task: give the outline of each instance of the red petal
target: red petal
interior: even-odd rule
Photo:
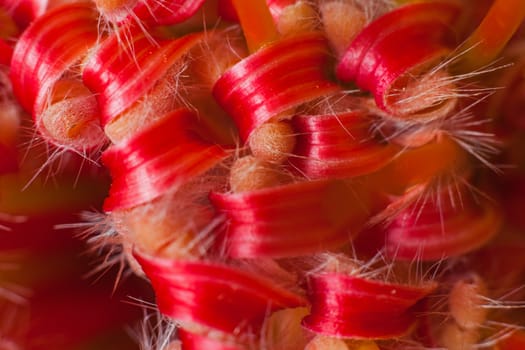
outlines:
[[[96,42],[98,37],[98,15],[91,5],[84,3],[74,3],[65,5],[55,8],[33,22],[20,38],[15,47],[12,59],[10,74],[14,92],[22,105],[27,111],[32,112],[35,117],[39,115],[45,107],[50,93],[55,82],[73,65],[77,63]]]
[[[313,181],[293,184],[259,190],[245,193],[231,194],[212,193],[210,199],[219,212],[227,216],[226,253],[234,257],[286,257],[303,255],[341,246],[349,242],[353,234],[357,232],[369,215],[365,198],[357,198],[354,190],[341,181]],[[354,205],[357,199],[360,205]]]
[[[448,46],[448,38],[450,34],[450,25],[458,14],[458,7],[451,3],[437,2],[430,2],[404,6],[392,11],[373,22],[360,33],[346,51],[337,67],[337,77],[344,81],[355,81],[358,86],[373,93],[378,106],[388,112],[394,112],[394,106],[389,104],[388,99],[391,90],[398,79],[413,70],[446,55],[450,50]]]
[[[208,143],[199,138],[192,130],[196,127],[197,116],[191,111],[182,109],[173,112],[140,133],[118,145],[113,146],[104,152],[103,160],[111,172],[113,180],[109,195],[104,204],[104,210],[111,211],[128,208],[148,202],[176,188],[206,171],[226,157],[226,152],[218,145]]]
[[[334,273],[327,273],[311,277],[309,287],[309,298],[312,304],[311,314],[303,320],[303,325],[308,329],[314,332],[330,336],[361,339],[379,339],[397,337],[407,333],[415,320],[414,305],[436,288],[436,284],[430,283],[417,286],[411,286],[379,282],[358,277]]]
[[[144,271],[150,280],[156,292],[159,308],[163,314],[176,320],[188,322],[193,322],[228,333],[249,332],[259,331],[266,316],[273,311],[285,308],[304,306],[306,301],[301,297],[275,285],[273,281],[219,263],[209,262],[171,261],[136,255]]]
[[[394,258],[404,260],[437,260],[467,253],[480,247],[500,231],[502,223],[502,214],[493,204],[484,198],[479,198],[479,203],[474,202],[469,192],[461,193],[461,200],[450,196],[457,196],[456,189],[447,187],[434,197],[430,197],[426,202],[411,205],[400,213],[386,231],[386,253]]]
[[[156,39],[156,43],[139,28],[134,27],[128,31],[124,30],[106,39],[98,49],[89,59],[84,69],[83,74],[84,83],[96,94],[102,111],[102,124],[105,125],[141,98],[165,75],[169,68],[202,38],[202,34],[191,34],[175,40],[166,40]],[[131,42],[126,44],[121,43],[123,36]],[[123,45],[129,45],[125,49]]]
[[[312,116],[306,115],[294,117],[292,121],[297,134],[297,144],[292,156],[290,160],[294,167],[308,178],[316,179],[321,178],[348,178],[366,174],[376,171],[388,163],[399,149],[388,144],[382,144],[374,139],[370,132],[371,128],[371,119],[363,112],[358,111],[335,115],[318,115]]]
[[[274,44],[267,46],[236,64],[222,75],[213,87],[213,93],[218,102],[233,118],[239,128],[242,140],[246,141],[251,132],[259,126],[273,117],[306,102],[326,95],[336,91],[338,87],[326,79],[325,72],[329,51],[326,41],[320,33],[309,33],[281,40]]]

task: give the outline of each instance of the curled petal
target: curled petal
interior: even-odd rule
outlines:
[[[10,75],[14,93],[24,108],[33,114],[35,118],[46,108],[53,86],[57,80],[63,76],[65,72],[80,61],[91,47],[95,44],[98,38],[98,13],[87,3],[72,3],[55,8],[33,22],[19,39],[15,47],[11,63]]]
[[[99,113],[95,98],[78,79],[78,67],[88,51],[98,38],[98,14],[88,3],[78,3],[59,6],[36,19],[23,34],[16,44],[12,57],[10,75],[15,95],[26,110],[32,113],[36,128],[44,139],[54,145],[77,149],[81,152],[100,148],[104,141],[104,137],[98,121]]]
[[[392,97],[397,89],[401,89],[407,83],[408,75],[418,74],[431,64],[447,55],[451,50],[451,25],[457,16],[459,8],[451,3],[439,2],[427,2],[404,6],[379,18],[364,29],[354,40],[344,54],[337,67],[337,77],[343,81],[355,81],[358,86],[373,93],[378,107],[393,115],[399,115],[401,111],[397,110],[396,99]]]
[[[236,194],[227,194],[211,193],[210,199],[220,214],[224,213],[228,221],[228,230],[226,234],[226,253],[234,257],[282,257],[303,255],[338,247],[346,244],[368,218],[370,206],[365,197],[356,197],[355,189],[340,181],[313,181],[280,186]]]
[[[416,321],[415,308],[416,303],[432,292],[438,286],[433,283],[428,283],[417,286],[411,286],[375,281],[353,276],[335,273],[324,273],[312,276],[309,280],[308,296],[312,305],[311,314],[303,320],[303,325],[311,331],[328,336],[358,339],[380,339],[398,337],[407,333]]]
[[[225,158],[226,152],[220,146],[206,142],[197,135],[196,115],[191,111],[180,109],[166,116],[146,129],[123,142],[106,150],[103,155],[103,160],[110,170],[113,180],[109,196],[104,203],[104,209],[109,212],[116,210],[130,208],[154,200],[169,191],[174,191],[180,186],[209,169]]]
[[[364,113],[357,111],[334,115],[296,116],[292,120],[297,136],[297,143],[293,156],[289,157],[294,167],[307,177],[315,179],[322,178],[348,178],[366,174],[376,171],[392,160],[399,148],[388,144],[382,143],[374,138],[371,132],[371,118]]]
[[[400,212],[393,222],[386,230],[385,248],[388,255],[401,260],[437,260],[467,253],[480,247],[498,233],[502,225],[502,215],[499,209],[486,198],[479,198],[478,202],[474,201],[470,192],[454,193],[457,189],[446,187],[434,197],[427,198],[423,203],[416,202]]]
[[[259,330],[268,313],[284,308],[304,306],[306,302],[303,297],[292,293],[276,285],[272,281],[221,263],[198,261],[187,261],[165,260],[136,254],[137,259],[151,282],[155,290],[160,311],[167,316],[179,321],[200,324],[227,333],[251,332]]]
[[[259,126],[281,113],[286,112],[306,102],[337,91],[336,85],[327,80],[325,76],[325,67],[328,61],[329,50],[326,41],[320,33],[308,33],[282,40],[267,46],[236,64],[223,74],[215,84],[213,88],[213,94],[217,101],[233,118],[239,129],[242,140],[246,141],[251,133]]]
[[[155,43],[138,28],[133,28],[130,33],[116,33],[105,40],[92,56],[88,60],[83,72],[84,83],[96,94],[101,108],[101,121],[104,126],[117,117],[154,87],[155,83],[160,80],[173,65],[178,60],[201,39],[202,34],[191,34],[175,40],[158,39]],[[130,43],[123,45],[121,36],[129,37]]]

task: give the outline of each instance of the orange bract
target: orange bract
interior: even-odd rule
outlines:
[[[383,188],[392,194],[401,193],[413,186],[421,184],[426,184],[442,176],[459,175],[468,173],[470,167],[468,154],[454,141],[448,135],[440,135],[432,141],[420,147],[414,148],[409,148],[404,151],[387,166],[371,176],[372,182],[379,188]]]
[[[274,22],[265,0],[252,0],[248,1],[244,0],[231,0],[234,6],[241,23],[248,46],[251,52],[254,52],[265,45],[277,39],[278,35]]]
[[[525,17],[525,2],[521,0],[495,0],[492,6],[480,25],[470,36],[462,47],[467,51],[462,58],[461,65],[461,70],[468,71],[474,70],[490,63],[496,59],[518,28]]]

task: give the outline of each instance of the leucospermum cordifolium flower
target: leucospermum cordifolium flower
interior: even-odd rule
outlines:
[[[130,270],[149,281],[156,294],[156,307],[165,319],[140,338],[144,349],[306,349],[473,349],[512,350],[524,348],[525,304],[525,227],[520,210],[525,198],[523,51],[525,4],[522,0],[438,0],[414,1],[358,0],[171,0],[114,0],[42,2],[2,0],[6,21],[2,28],[2,68],[20,107],[32,116],[35,133],[50,149],[75,153],[107,167],[113,180],[103,206],[104,225],[110,228],[92,239],[127,261]],[[10,143],[0,138],[0,151],[8,157]]]

